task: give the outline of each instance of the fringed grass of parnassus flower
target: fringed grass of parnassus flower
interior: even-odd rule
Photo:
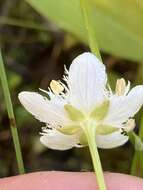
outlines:
[[[26,109],[40,121],[45,123],[47,125],[42,130],[40,140],[46,147],[53,149],[64,150],[76,147],[80,147],[89,146],[98,185],[100,190],[107,190],[105,183],[101,164],[97,149],[97,147],[102,148],[112,148],[120,146],[127,142],[129,138],[127,134],[135,128],[135,122],[133,117],[140,109],[143,103],[143,87],[142,85],[134,87],[130,92],[130,82],[126,83],[124,79],[117,80],[115,92],[113,92],[107,82],[107,77],[105,67],[92,53],[83,53],[74,59],[68,72],[65,68],[65,74],[63,78],[66,83],[66,85],[60,81],[51,81],[49,91],[41,90],[45,93],[45,97],[35,92],[20,92],[19,97],[20,101]]]
[[[40,93],[23,91],[24,92],[19,93],[19,100],[26,109],[28,111],[38,119],[46,124],[42,129],[40,140],[47,147],[52,149],[65,150],[74,147],[82,147],[88,145],[85,133],[85,129],[87,125],[91,125],[95,130],[95,139],[96,143],[99,148],[113,148],[122,145],[128,141],[128,137],[127,133],[134,128],[135,124],[133,117],[139,110],[143,103],[143,86],[141,85],[134,87],[129,93],[130,87],[130,81],[127,85],[124,79],[117,80],[115,91],[112,91],[107,81],[107,76],[105,67],[92,53],[83,53],[74,59],[68,72],[65,68],[64,80],[66,85],[59,81],[51,81],[49,90],[45,91],[45,96],[38,94]]]

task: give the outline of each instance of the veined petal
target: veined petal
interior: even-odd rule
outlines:
[[[47,129],[46,128],[47,132],[44,132],[42,136],[40,138],[41,143],[45,145],[47,147],[51,149],[64,150],[70,149],[77,145],[79,143],[79,139],[78,139],[77,135],[66,135],[54,129],[50,130],[52,129]]]
[[[91,53],[83,53],[73,60],[69,70],[69,75],[68,84],[70,91],[70,100],[73,105],[74,106],[86,112],[92,109],[94,106],[103,101],[105,93],[105,87],[107,79],[105,70],[105,66]]]
[[[49,100],[41,95],[37,93],[33,92],[21,92],[18,97],[20,101],[27,111],[28,111],[33,115],[39,120],[42,122],[49,123],[51,126],[56,125],[69,125],[70,123],[70,122],[67,117],[65,112],[64,107],[65,102],[60,99],[55,99]]]
[[[96,138],[96,142],[98,147],[101,148],[107,149],[114,148],[120,146],[124,144],[128,141],[129,137],[125,135],[121,134],[121,132],[119,131],[117,131],[110,134],[106,135],[97,135]]]
[[[118,126],[121,126],[122,123],[126,122],[129,118],[134,116],[139,110],[143,104],[143,85],[140,85],[135,87],[129,92],[130,93],[126,96],[115,96],[111,97],[109,107],[108,113],[106,117],[103,121],[104,124],[110,124]]]

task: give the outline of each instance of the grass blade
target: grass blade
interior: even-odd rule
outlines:
[[[17,161],[18,165],[19,173],[22,174],[24,173],[24,166],[22,156],[20,145],[17,129],[17,126],[16,125],[14,113],[12,103],[9,90],[7,79],[5,70],[2,56],[1,51],[0,49],[0,77],[3,91],[5,99],[6,106],[7,110],[10,123],[10,127],[11,131],[14,144],[14,146],[16,154]]]

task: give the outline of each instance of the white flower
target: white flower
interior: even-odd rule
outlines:
[[[124,79],[117,80],[115,92],[113,93],[107,82],[105,67],[92,53],[83,53],[74,59],[68,72],[65,68],[66,74],[63,79],[66,81],[66,85],[61,82],[55,81],[51,82],[49,91],[43,91],[47,93],[44,97],[38,93],[32,92],[20,92],[19,97],[20,101],[26,109],[40,121],[46,123],[46,126],[42,130],[40,141],[46,146],[53,149],[65,150],[74,147],[81,147],[87,144],[82,126],[85,126],[88,121],[95,125],[96,143],[99,148],[111,148],[119,146],[127,142],[128,138],[127,133],[133,129],[135,125],[133,117],[139,110],[143,103],[143,87],[142,85],[134,87],[129,93],[130,85],[128,81],[127,87]]]

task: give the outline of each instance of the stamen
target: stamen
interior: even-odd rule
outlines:
[[[50,84],[50,87],[55,95],[59,95],[64,89],[64,88],[58,81],[52,80]]]
[[[118,79],[116,83],[116,87],[115,91],[117,96],[121,96],[125,94],[126,90],[126,83],[124,79],[122,78],[120,79]]]
[[[135,128],[135,120],[133,119],[129,119],[125,125],[125,128],[124,128],[127,133],[131,131]]]

